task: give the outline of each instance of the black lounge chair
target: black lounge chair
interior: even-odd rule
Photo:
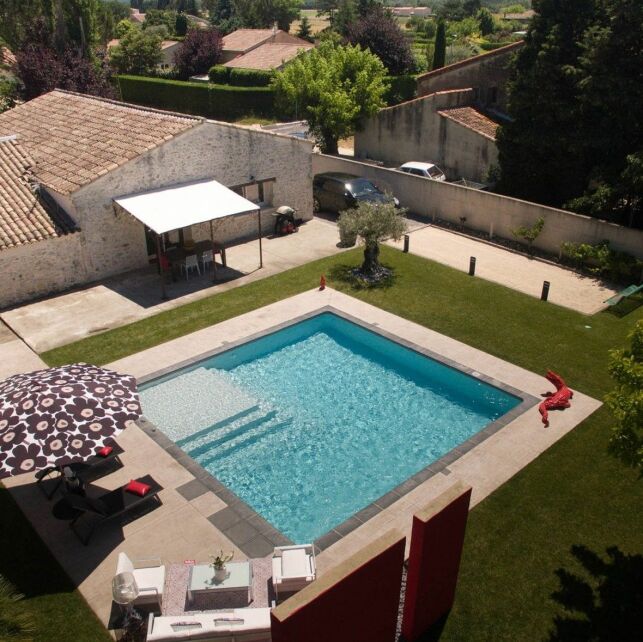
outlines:
[[[164,488],[150,476],[150,474],[135,480],[150,485],[150,489],[143,497],[125,490],[125,486],[105,493],[99,497],[93,498],[70,493],[64,497],[64,502],[70,510],[76,511],[77,515],[70,521],[70,527],[83,544],[87,545],[96,527],[104,522],[127,513],[147,502],[154,502],[157,506],[162,503],[157,494]],[[78,532],[76,524],[86,515],[86,521],[91,521],[87,533],[84,537]]]
[[[64,481],[64,469],[66,469],[83,484],[96,480],[118,468],[123,466],[119,456],[125,451],[112,439],[107,439],[103,446],[112,446],[112,452],[106,457],[95,454],[84,461],[52,466],[36,472],[37,484],[47,499],[51,499]]]

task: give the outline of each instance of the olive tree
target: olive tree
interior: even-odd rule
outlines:
[[[631,346],[630,350],[613,350],[610,354],[609,371],[617,386],[607,396],[605,400],[616,421],[609,444],[610,452],[643,475],[643,320],[639,320],[630,336]]]
[[[406,230],[406,222],[403,216],[406,210],[396,208],[393,203],[374,203],[361,201],[356,208],[343,211],[338,220],[341,235],[346,237],[355,236],[364,244],[364,260],[360,269],[361,275],[371,279],[377,279],[389,274],[381,265],[379,261],[379,244],[387,239],[399,240]]]

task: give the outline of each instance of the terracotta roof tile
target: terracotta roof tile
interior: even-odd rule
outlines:
[[[0,250],[60,236],[76,229],[73,223],[64,216],[57,216],[48,211],[37,197],[32,184],[33,177],[31,170],[33,163],[17,139],[0,139]]]
[[[492,140],[495,140],[498,124],[483,114],[472,107],[457,107],[438,111],[438,114],[474,131]]]
[[[225,63],[224,66],[229,67],[251,69],[261,69],[265,70],[274,69],[278,69],[284,63],[294,58],[302,51],[314,48],[313,43],[301,44],[279,43],[266,43],[252,50],[247,53]]]
[[[19,134],[21,144],[35,162],[33,170],[38,180],[60,194],[70,194],[112,169],[153,148],[201,122],[199,118],[145,109],[136,106],[59,90],[55,90],[0,114],[0,135]]]
[[[273,29],[239,29],[227,35],[222,40],[223,50],[242,51],[246,51],[271,38],[274,34]]]

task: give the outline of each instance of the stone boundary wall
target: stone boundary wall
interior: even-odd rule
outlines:
[[[466,218],[465,227],[495,236],[513,239],[511,230],[521,226],[532,226],[540,216],[545,219],[544,229],[534,243],[536,248],[554,255],[559,255],[561,243],[565,241],[592,243],[608,240],[613,249],[626,252],[643,260],[643,231],[624,227],[589,217],[504,196],[443,182],[435,181],[345,158],[313,153],[313,174],[332,171],[350,173],[371,179],[381,188],[393,192],[399,199],[402,205],[417,214],[429,217],[438,218],[460,225],[462,216]]]

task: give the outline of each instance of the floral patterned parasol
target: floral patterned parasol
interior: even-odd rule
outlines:
[[[38,470],[50,466],[80,461],[96,453],[106,438],[113,437],[130,425],[140,416],[141,410],[135,377],[122,375],[113,371],[82,363],[15,375],[0,383],[0,478]]]

